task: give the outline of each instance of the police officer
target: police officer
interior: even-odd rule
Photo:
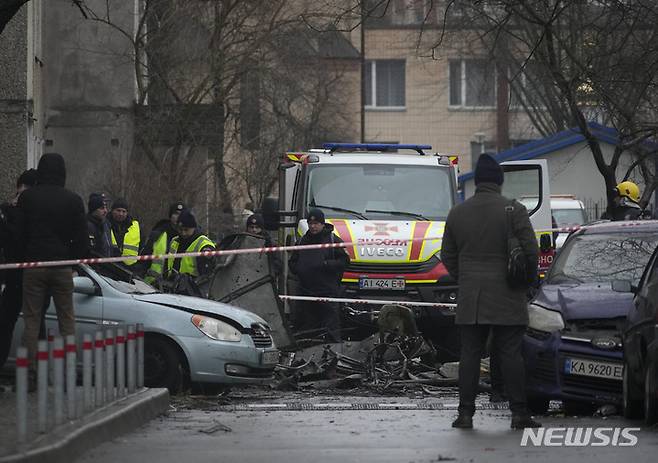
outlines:
[[[268,232],[264,229],[264,219],[262,215],[258,213],[254,213],[247,218],[245,231],[250,234],[252,234],[263,238],[265,247],[270,247],[274,246],[273,240]],[[268,253],[271,271],[274,274],[279,274],[282,268],[282,262],[278,252]]]
[[[643,218],[643,208],[639,205],[640,195],[640,191],[638,186],[634,183],[630,181],[625,181],[618,184],[614,190],[615,194],[614,203],[611,213],[607,211],[603,214],[601,218],[615,221],[632,220],[637,220]]]
[[[113,201],[108,221],[110,225],[112,246],[117,249],[118,255],[123,256],[136,256],[139,254],[141,238],[139,222],[129,215],[128,210],[128,204],[125,199],[120,198]],[[134,265],[138,261],[134,260],[125,260],[124,264],[130,266]]]
[[[344,248],[332,248],[294,251],[289,261],[289,269],[299,278],[301,294],[306,296],[325,297],[339,297],[342,292],[341,281],[343,273],[350,260]],[[340,342],[340,305],[336,303],[316,302],[315,301],[298,303],[300,320],[298,324],[299,329],[326,328],[330,337],[335,342]],[[309,211],[307,218],[308,230],[297,244],[304,245],[334,243],[342,243],[341,239],[333,233],[333,225],[325,223],[324,213],[318,208],[314,208]]]
[[[118,250],[112,246],[110,227],[107,217],[107,205],[104,193],[91,193],[88,200],[87,226],[89,239],[89,246],[92,256],[97,257],[110,257],[118,255]]]
[[[451,425],[456,428],[471,428],[479,382],[480,363],[486,341],[491,331],[493,352],[500,365],[505,391],[509,399],[512,415],[511,428],[540,427],[529,414],[525,389],[525,374],[521,348],[529,317],[527,309],[526,288],[511,288],[507,282],[508,239],[507,228],[507,214],[511,214],[511,225],[525,255],[529,281],[536,278],[538,259],[538,245],[526,208],[516,201],[511,202],[500,194],[504,178],[502,169],[495,159],[486,153],[478,159],[475,171],[475,195],[452,209],[447,218],[440,257],[450,275],[457,280],[460,288],[455,323],[460,326],[461,344],[459,371],[459,415]]]
[[[215,244],[206,236],[200,232],[195,216],[188,210],[183,210],[178,218],[178,223],[179,235],[174,238],[170,244],[170,253],[185,253],[198,252],[215,249]],[[199,256],[195,257],[169,258],[167,264],[167,269],[170,274],[175,271],[181,274],[188,275],[194,278],[208,273],[213,270],[213,265],[214,259],[210,257]]]
[[[163,255],[168,253],[171,241],[179,232],[177,223],[181,212],[185,209],[185,205],[181,202],[176,202],[170,205],[168,213],[168,218],[160,220],[153,228],[145,245],[141,253],[143,255],[150,255],[152,254]],[[163,277],[164,267],[165,263],[163,258],[158,260],[144,261],[145,270],[145,281],[150,284],[154,284]]]

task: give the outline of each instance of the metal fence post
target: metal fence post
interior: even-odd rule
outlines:
[[[105,338],[106,358],[106,398],[109,403],[115,399],[114,379],[114,329],[107,329]]]
[[[144,387],[144,328],[143,324],[139,323],[136,326],[137,350],[137,387],[140,388]]]
[[[83,363],[83,412],[88,412],[92,407],[93,400],[91,387],[92,383],[92,340],[90,334],[84,334],[83,337],[82,351]]]
[[[54,397],[54,406],[55,424],[60,426],[64,421],[64,358],[65,354],[64,349],[64,341],[61,336],[56,336],[54,342],[53,356],[54,362],[54,388],[55,392]]]
[[[48,359],[49,355],[49,342],[45,340],[38,341],[37,364],[37,384],[38,406],[38,433],[45,433],[47,429],[47,415],[48,381],[49,363]]]
[[[136,376],[135,347],[136,341],[135,325],[128,325],[127,330],[127,385],[128,393],[132,393],[135,392],[136,382]]]
[[[66,338],[66,344],[65,348],[66,354],[66,385],[67,407],[67,415],[70,420],[76,419],[76,394],[77,390],[76,381],[76,371],[77,349],[76,340],[74,335],[68,335]]]
[[[103,375],[104,339],[102,330],[95,333],[94,356],[95,379],[94,383],[95,391],[95,406],[98,407],[104,403],[104,386]]]
[[[125,394],[125,345],[124,328],[117,328],[116,345],[116,377],[117,397],[122,398]]]
[[[27,435],[27,418],[28,372],[28,355],[27,348],[23,347],[17,348],[16,365],[16,393],[17,433],[17,439],[18,443],[25,443]]]

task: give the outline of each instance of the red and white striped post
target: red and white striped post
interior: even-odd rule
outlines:
[[[92,339],[90,334],[84,334],[83,337],[82,351],[83,365],[83,411],[87,412],[91,410],[93,401],[92,390],[92,347],[93,349]]]
[[[53,355],[55,334],[55,330],[51,328],[47,331],[48,351],[48,376],[49,380],[48,381],[50,385],[54,385],[54,359]]]
[[[127,388],[129,394],[135,392],[136,384],[136,367],[135,348],[136,340],[135,325],[128,325],[127,330]]]
[[[27,348],[23,347],[17,348],[16,363],[16,398],[17,428],[17,440],[20,445],[26,441],[27,433],[27,414],[28,392],[28,355]]]
[[[48,377],[49,363],[48,359],[49,355],[49,343],[45,340],[38,341],[37,364],[37,384],[38,406],[38,433],[45,433],[47,429],[47,409],[48,387]]]
[[[137,388],[140,388],[144,387],[144,326],[141,322],[136,325],[137,355]]]
[[[95,334],[94,351],[95,385],[95,406],[98,407],[102,406],[104,402],[104,384],[103,377],[104,367],[103,363],[104,357],[104,339],[103,332],[99,330]]]
[[[111,403],[115,398],[114,379],[114,330],[110,328],[106,330],[105,334],[106,372],[106,400]]]
[[[76,401],[77,397],[76,372],[77,350],[75,335],[68,335],[66,338],[65,352],[66,350],[66,386],[67,408],[67,415],[70,420],[76,419]]]
[[[60,426],[64,421],[64,359],[65,355],[64,344],[64,340],[58,335],[54,340],[53,358],[54,360],[54,404],[55,424]]]
[[[117,397],[121,398],[125,396],[125,343],[124,328],[117,328],[116,345],[116,379]]]

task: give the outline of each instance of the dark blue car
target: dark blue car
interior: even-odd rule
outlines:
[[[529,406],[536,413],[544,413],[551,399],[562,400],[565,406],[587,403],[621,403],[623,364],[621,333],[627,314],[633,303],[633,294],[613,291],[612,281],[625,280],[637,286],[645,267],[658,243],[658,221],[637,222],[605,222],[592,225],[571,235],[557,257],[549,273],[529,305],[530,322],[524,341]]]

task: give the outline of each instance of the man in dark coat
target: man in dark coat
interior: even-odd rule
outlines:
[[[262,215],[258,213],[254,213],[247,218],[245,229],[246,232],[263,238],[264,242],[264,247],[271,247],[275,246],[271,236],[264,228],[264,219]],[[282,267],[282,263],[280,253],[276,252],[268,253],[268,260],[270,267],[270,272],[277,276],[281,271]]]
[[[38,176],[37,185],[25,191],[20,195],[17,205],[21,215],[20,224],[20,231],[23,258],[28,262],[78,259],[88,256],[88,241],[84,207],[82,200],[78,195],[64,188],[66,177],[66,171],[63,157],[55,153],[46,153],[41,158],[38,165]],[[49,296],[53,298],[57,313],[60,335],[65,336],[75,334],[75,323],[73,301],[73,275],[71,266],[28,268],[23,271],[23,303],[22,308],[25,326],[22,343],[27,347],[30,358],[34,360],[44,300]]]
[[[107,219],[108,210],[104,194],[100,193],[91,193],[89,197],[88,204],[87,224],[89,244],[93,257],[110,257],[119,255],[118,250],[112,246],[110,225]]]
[[[528,321],[526,288],[512,289],[507,285],[507,226],[506,207],[512,206],[512,226],[515,235],[519,240],[526,257],[528,271],[536,275],[538,260],[538,245],[526,208],[516,201],[512,202],[500,194],[503,181],[503,171],[494,158],[484,153],[479,159],[475,171],[476,195],[451,209],[447,219],[442,244],[441,259],[451,276],[458,280],[459,290],[456,324],[460,326],[461,340],[461,350],[459,370],[459,389],[460,395],[459,414],[452,427],[471,428],[479,380],[480,362],[488,335],[492,332],[492,348],[500,364],[506,394],[509,398],[512,415],[511,428],[536,427],[540,425],[529,416],[526,403],[524,362],[522,358],[521,343]]]
[[[345,249],[337,247],[333,248],[295,251],[289,260],[289,269],[299,278],[301,294],[306,296],[325,297],[337,297],[341,295],[342,291],[341,281],[343,272],[350,261]],[[336,303],[309,302],[300,304],[300,329],[326,328],[330,337],[336,342],[340,342],[340,305]],[[319,209],[315,208],[310,210],[307,219],[309,229],[297,244],[302,245],[338,243],[343,241],[333,233],[333,225],[325,223],[324,213]]]

